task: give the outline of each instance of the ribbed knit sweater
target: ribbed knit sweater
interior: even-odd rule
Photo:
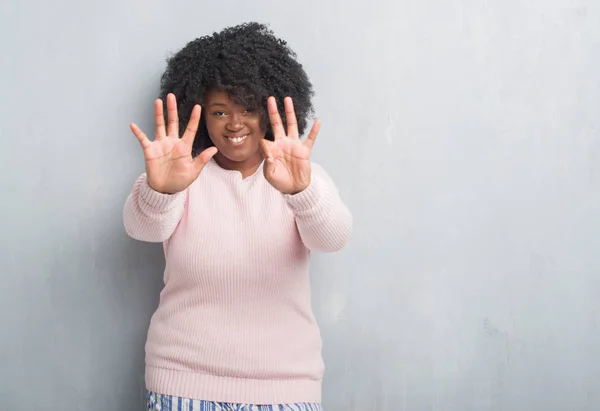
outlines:
[[[142,241],[163,243],[165,258],[164,284],[158,307],[151,320],[146,343],[146,386],[150,391],[199,400],[252,404],[317,403],[321,401],[321,385],[324,367],[321,355],[321,337],[311,306],[309,275],[310,251],[331,252],[341,249],[348,241],[352,227],[352,216],[341,200],[336,187],[323,168],[313,163],[310,186],[296,195],[284,195],[273,188],[264,178],[262,164],[254,174],[243,179],[239,172],[222,168],[211,159],[196,180],[184,191],[170,196],[151,190],[144,173],[137,179],[124,207],[124,226],[129,236]]]

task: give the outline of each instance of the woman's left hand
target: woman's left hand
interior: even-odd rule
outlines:
[[[267,181],[276,189],[284,194],[296,194],[307,188],[311,180],[310,154],[315,140],[319,131],[320,123],[317,119],[314,123],[306,139],[300,141],[298,127],[291,97],[286,97],[284,101],[287,123],[287,134],[284,128],[274,97],[269,97],[268,102],[268,112],[274,137],[274,141],[263,139],[261,143],[261,149],[265,159],[264,174]]]

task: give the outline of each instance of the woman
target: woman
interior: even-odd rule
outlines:
[[[129,236],[142,241],[163,242],[166,264],[160,302],[151,320],[146,346],[146,379],[149,409],[199,410],[210,409],[320,409],[323,369],[320,333],[310,305],[309,260],[311,251],[332,252],[341,249],[349,240],[353,220],[325,169],[310,161],[311,151],[319,130],[319,121],[314,123],[306,139],[300,140],[312,109],[312,85],[292,50],[263,25],[252,23],[234,27],[192,41],[170,59],[161,82],[161,98],[155,101],[155,138],[151,142],[135,123],[130,126],[143,148],[146,172],[138,178],[124,206],[124,226]],[[163,102],[167,103],[165,124]],[[187,126],[180,136],[180,124]]]

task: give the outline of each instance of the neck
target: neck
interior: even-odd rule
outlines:
[[[262,154],[258,153],[254,156],[243,161],[238,162],[230,160],[218,152],[214,157],[216,163],[222,168],[228,170],[234,170],[239,172],[242,174],[242,178],[245,178],[255,173],[258,168],[262,162],[263,158]]]

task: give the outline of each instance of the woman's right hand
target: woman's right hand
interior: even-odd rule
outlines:
[[[154,141],[150,141],[145,134],[136,124],[132,123],[130,127],[142,146],[145,159],[145,165],[148,183],[153,190],[165,194],[174,194],[184,190],[197,179],[202,169],[217,152],[216,147],[211,147],[205,150],[194,159],[192,155],[192,146],[199,124],[201,109],[199,105],[194,106],[190,119],[183,136],[179,139],[179,123],[176,100],[174,94],[168,94],[167,99],[167,105],[168,125],[166,129],[163,111],[163,104],[161,99],[157,99],[154,104],[156,133]]]

